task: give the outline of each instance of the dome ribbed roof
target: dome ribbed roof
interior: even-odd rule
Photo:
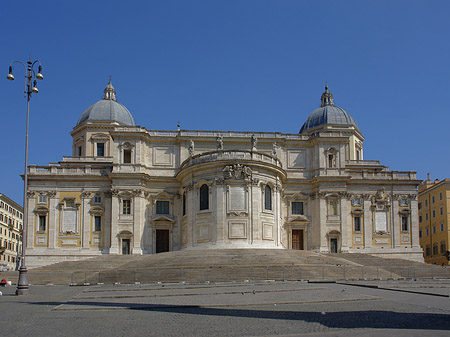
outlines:
[[[116,94],[115,90],[110,81],[104,91],[104,98],[91,106],[82,114],[77,123],[78,125],[87,120],[100,121],[114,121],[124,125],[133,126],[135,125],[134,120],[131,114],[126,107],[116,101],[115,94]]]
[[[313,111],[309,116],[305,122],[300,130],[300,133],[306,132],[307,130],[314,129],[320,126],[327,125],[331,125],[352,126],[359,130],[358,126],[355,120],[342,108],[334,105],[333,100],[333,96],[326,85],[325,91],[322,95],[321,100],[321,107]]]

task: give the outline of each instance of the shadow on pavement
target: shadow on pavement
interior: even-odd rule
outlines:
[[[450,330],[450,315],[444,314],[420,313],[402,313],[390,311],[369,310],[363,311],[321,312],[290,311],[276,310],[235,309],[227,308],[218,308],[195,306],[148,304],[105,302],[93,302],[72,301],[68,302],[30,302],[30,304],[50,306],[66,305],[69,306],[80,306],[77,308],[62,309],[67,311],[76,310],[98,310],[102,308],[109,308],[161,312],[209,316],[221,316],[251,318],[285,320],[295,320],[316,323],[332,328],[345,328],[349,329],[364,328],[389,329],[418,329],[441,330]]]

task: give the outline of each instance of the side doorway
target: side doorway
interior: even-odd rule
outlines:
[[[304,231],[300,229],[293,229],[292,232],[292,249],[295,250],[304,250]]]
[[[169,229],[156,229],[156,253],[159,253],[166,252],[170,251],[170,233]]]

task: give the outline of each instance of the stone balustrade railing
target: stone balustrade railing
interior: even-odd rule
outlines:
[[[206,162],[226,160],[247,160],[258,161],[278,166],[279,168],[283,168],[281,162],[279,159],[267,154],[260,152],[253,151],[233,150],[216,150],[218,151],[207,152],[200,154],[195,155],[185,160],[181,165],[180,170],[190,166]]]
[[[112,170],[93,168],[87,165],[88,166],[73,168],[68,167],[64,167],[57,165],[45,166],[29,165],[28,169],[28,173],[31,175],[81,175],[79,176],[88,175],[103,176],[108,174]]]

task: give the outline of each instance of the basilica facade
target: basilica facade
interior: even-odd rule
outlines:
[[[27,264],[32,267],[67,260],[77,260],[103,254],[148,254],[187,249],[240,248],[295,249],[323,252],[354,252],[423,261],[417,218],[417,187],[419,183],[414,172],[391,171],[377,161],[363,159],[363,136],[354,119],[343,109],[334,104],[333,97],[327,87],[321,96],[321,106],[310,114],[298,134],[259,132],[182,130],[170,131],[151,130],[135,125],[132,115],[123,105],[117,102],[115,90],[110,81],[104,91],[104,98],[87,109],[81,116],[71,133],[73,140],[72,155],[55,164],[44,166],[30,165],[28,179]]]

